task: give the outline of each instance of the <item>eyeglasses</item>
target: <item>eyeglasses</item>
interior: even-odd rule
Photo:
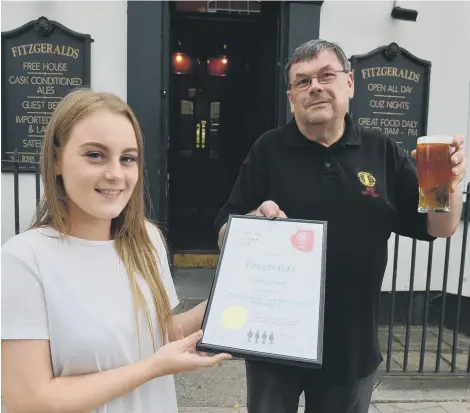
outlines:
[[[331,70],[323,73],[317,76],[308,78],[303,78],[299,79],[288,85],[288,87],[297,90],[307,90],[311,85],[312,80],[315,79],[321,84],[328,84],[333,82],[336,78],[338,73],[350,73],[346,70],[342,69],[343,70]]]

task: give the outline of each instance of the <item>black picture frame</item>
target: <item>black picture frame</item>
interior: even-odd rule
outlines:
[[[212,344],[204,341],[204,335],[195,347],[199,351],[213,353],[228,353],[237,358],[261,361],[314,369],[320,369],[322,364],[323,354],[324,318],[325,296],[326,263],[327,241],[327,232],[328,226],[327,221],[284,218],[275,218],[279,223],[286,222],[294,222],[321,225],[323,226],[321,262],[319,301],[318,316],[319,314],[318,325],[317,343],[318,355],[317,359],[309,359],[246,349],[230,347]],[[221,275],[220,270],[226,251],[226,243],[230,235],[230,231],[233,220],[237,219],[250,220],[268,220],[268,218],[248,215],[230,215],[228,220],[224,238],[217,266],[208,299],[206,310],[203,318],[202,327],[203,332],[205,331],[210,313],[217,285]]]

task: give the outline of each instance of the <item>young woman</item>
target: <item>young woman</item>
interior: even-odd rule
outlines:
[[[109,94],[81,90],[70,93],[54,111],[43,141],[42,174],[45,196],[32,228],[10,239],[2,248],[2,398],[7,411],[12,413],[35,412],[177,413],[177,406],[173,374],[213,365],[231,357],[227,353],[205,358],[195,352],[195,345],[201,336],[200,327],[204,310],[204,304],[184,314],[172,316],[172,310],[178,303],[168,264],[165,245],[159,230],[144,218],[143,174],[143,140],[137,121],[130,108],[119,98]]]

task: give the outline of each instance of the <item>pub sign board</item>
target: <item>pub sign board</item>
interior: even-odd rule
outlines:
[[[386,46],[382,46],[364,55],[358,55],[350,57],[351,67],[354,74],[355,88],[354,96],[350,106],[350,113],[355,122],[362,126],[377,129],[396,140],[409,155],[416,147],[417,137],[426,135],[427,127],[431,63],[415,56],[395,43]]]
[[[41,17],[13,30],[1,34],[2,69],[2,86],[1,90],[2,110],[1,117],[2,131],[2,172],[13,170],[13,159],[20,161],[19,172],[35,171],[33,162],[37,161],[37,154],[40,153],[45,130],[53,111],[64,96],[74,89],[86,87],[90,87],[90,56],[92,39],[90,35],[75,32],[55,21],[50,21],[45,17]]]

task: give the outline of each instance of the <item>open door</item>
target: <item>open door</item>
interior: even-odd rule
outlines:
[[[227,135],[227,128],[236,128],[238,124],[237,114],[230,110],[230,84],[233,78],[240,69],[240,62],[233,61],[224,50],[224,44],[217,44],[208,37],[194,35],[198,30],[198,22],[186,21],[180,25],[176,22],[175,34],[177,39],[173,45],[171,67],[172,71],[171,116],[171,142],[169,154],[170,170],[171,233],[170,240],[175,250],[215,250],[216,246],[212,229],[215,216],[222,205],[227,195],[227,160],[229,156],[227,142],[221,142]]]
[[[255,139],[262,133],[275,126],[276,72],[277,41],[276,34],[277,5],[266,2],[252,15],[231,16],[197,12],[181,13],[172,9],[171,32],[171,87],[170,120],[171,142],[168,153],[169,161],[170,202],[169,217],[170,223],[169,242],[172,253],[218,253],[217,238],[213,226],[215,217],[228,198],[242,163]],[[174,2],[175,9],[181,6],[180,2]]]

